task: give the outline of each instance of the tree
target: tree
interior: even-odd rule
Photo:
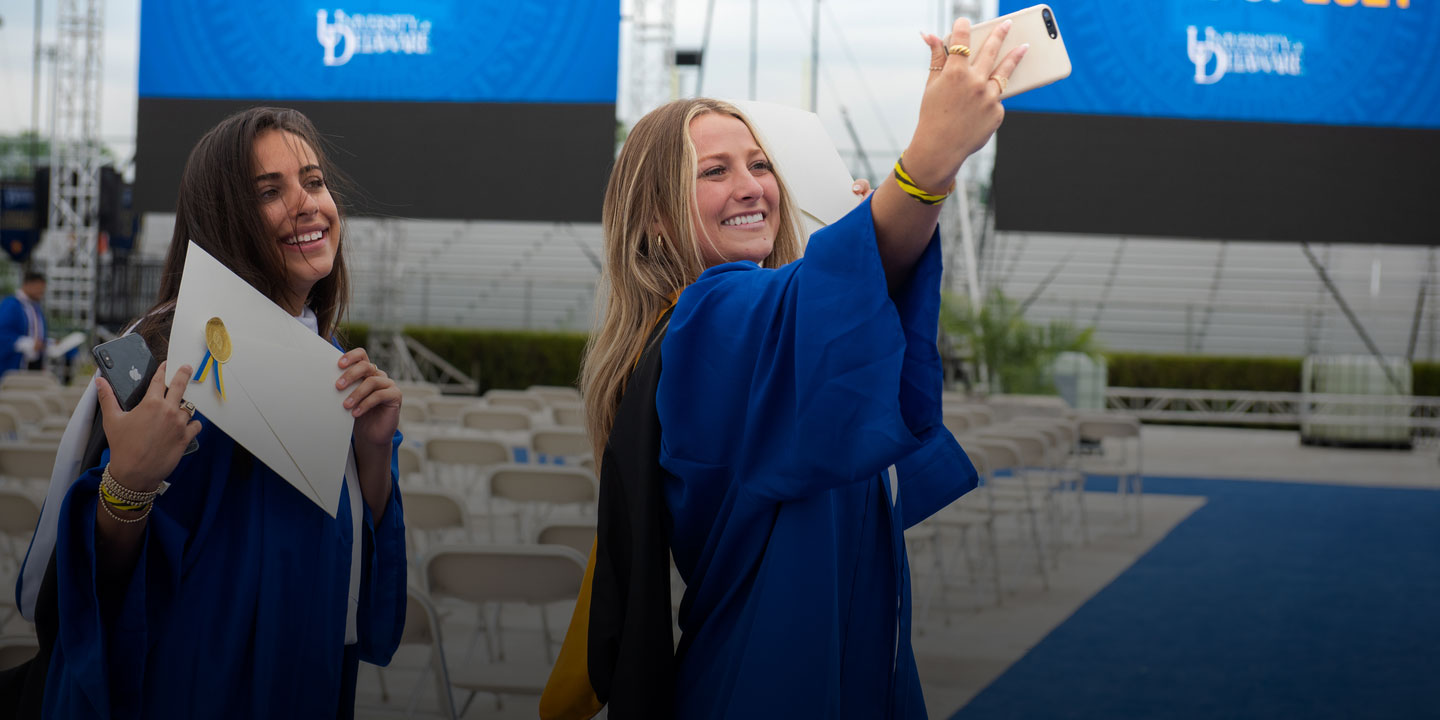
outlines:
[[[982,368],[991,393],[1055,394],[1052,367],[1057,356],[1064,352],[1078,352],[1094,356],[1099,351],[1094,339],[1094,328],[1078,329],[1068,322],[1056,320],[1044,326],[1028,323],[1016,303],[997,288],[977,311],[968,300],[948,293],[943,296],[940,320],[942,331],[954,342],[961,345],[976,369]]]
[[[47,164],[50,152],[50,142],[30,131],[24,131],[16,135],[0,135],[0,180],[28,180],[32,175],[31,155],[33,142],[38,164]]]
[[[51,145],[48,139],[28,130],[14,135],[0,135],[0,180],[30,180],[32,176],[32,151],[37,165],[48,165],[50,161]],[[115,164],[115,156],[107,146],[100,144],[100,151],[102,159],[101,164]]]

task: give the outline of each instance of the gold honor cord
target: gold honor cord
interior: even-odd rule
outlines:
[[[192,382],[204,383],[209,372],[213,367],[217,393],[222,400],[226,399],[222,369],[222,364],[230,359],[232,352],[232,343],[222,320],[217,317],[211,317],[206,324],[206,353]]]

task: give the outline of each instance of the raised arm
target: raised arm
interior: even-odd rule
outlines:
[[[181,405],[191,370],[190,366],[181,366],[167,387],[165,380],[167,363],[162,363],[155,373],[143,399],[133,410],[126,412],[121,409],[110,385],[102,378],[96,378],[98,403],[110,448],[110,461],[105,470],[108,477],[102,481],[102,494],[96,508],[96,553],[100,569],[111,579],[128,576],[134,566],[152,507],[154,494],[178,464],[188,443],[199,434],[202,425],[193,419],[193,410]],[[106,493],[116,500],[107,502]]]
[[[924,37],[931,51],[930,66],[916,129],[901,161],[912,185],[927,195],[946,195],[964,160],[984,145],[1002,122],[1004,112],[999,100],[1003,86],[1028,48],[1027,44],[1015,49],[996,67],[997,56],[1011,25],[1008,20],[993,32],[979,50],[949,54],[945,43],[931,34]],[[878,188],[872,200],[872,212],[881,260],[892,292],[908,280],[910,272],[930,240],[939,218],[940,204],[923,202],[905,191],[893,171]],[[969,46],[970,22],[963,17],[955,22],[950,39],[954,47]]]

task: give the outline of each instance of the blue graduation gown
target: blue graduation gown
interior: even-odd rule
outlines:
[[[681,294],[663,342],[661,376],[656,402],[660,419],[666,502],[672,516],[672,554],[687,587],[681,605],[676,717],[750,717],[903,718],[926,716],[910,643],[910,586],[902,531],[976,486],[975,470],[941,421],[942,373],[936,344],[941,266],[937,232],[903,290],[888,294],[868,202],[812,237],[804,259],[775,270],[738,262],[711,268]],[[892,496],[887,466],[898,466],[898,497]]]
[[[397,483],[378,524],[363,501],[361,581],[356,646],[344,644],[352,537],[348,488],[343,490],[337,518],[332,518],[257,459],[247,474],[231,477],[234,441],[198,414],[203,424],[198,451],[182,459],[150,515],[143,548],[127,589],[109,594],[107,606],[100,607],[96,583],[95,518],[100,468],[91,469],[72,486],[62,508],[55,552],[61,623],[48,673],[44,704],[46,718],[331,718],[352,716],[358,660],[385,665],[399,642],[406,604],[406,566],[402,507]]]
[[[18,338],[30,334],[30,323],[21,300],[13,294],[0,299],[0,375],[7,371],[21,368],[25,363],[24,355],[14,349]],[[47,333],[43,311],[37,304],[36,313],[40,323],[39,333],[42,338]]]

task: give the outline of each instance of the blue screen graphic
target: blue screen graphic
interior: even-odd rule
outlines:
[[[1006,101],[1007,108],[1028,111],[1202,119],[1423,128],[1440,128],[1440,5],[1430,0],[1149,0],[1130,2],[1111,0],[1049,0],[1074,67],[1070,78]],[[1002,15],[1035,4],[1025,0],[999,0]]]
[[[568,103],[614,103],[616,96],[620,11],[619,0],[357,0],[326,3],[280,0],[251,3],[209,0],[146,0],[141,3],[140,97],[228,99]]]

